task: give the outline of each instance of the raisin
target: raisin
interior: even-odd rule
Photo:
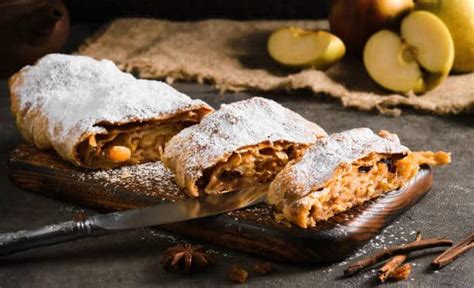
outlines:
[[[274,150],[273,148],[269,147],[268,148],[264,148],[259,150],[259,153],[265,155],[273,155],[275,151]]]
[[[372,167],[373,166],[360,166],[359,168],[358,166],[358,171],[361,173],[366,173],[370,171]]]
[[[223,171],[221,175],[219,177],[222,181],[229,182],[238,178],[242,176],[238,171]]]
[[[391,159],[383,159],[379,162],[381,162],[387,165],[388,169],[389,172],[394,173],[396,172],[396,167],[394,163],[394,159],[390,158]]]

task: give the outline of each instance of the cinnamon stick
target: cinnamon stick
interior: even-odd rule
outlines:
[[[439,269],[447,265],[452,262],[457,258],[468,251],[474,247],[474,233],[471,234],[471,235],[445,251],[440,255],[433,260],[431,265],[437,269]]]
[[[402,255],[398,255],[394,256],[387,261],[378,271],[378,277],[379,279],[382,283],[389,278],[393,278],[398,280],[399,277],[393,275],[397,274],[401,274],[400,273],[399,269],[401,269],[401,265],[407,258],[408,254],[400,254]],[[417,242],[421,240],[421,236],[420,232],[418,232],[414,241],[415,242]],[[409,269],[411,272],[411,265]],[[406,266],[404,269],[408,269]],[[407,273],[406,271],[403,273]],[[409,271],[408,274],[410,273]]]
[[[415,242],[410,243],[392,247],[387,249],[382,250],[355,263],[350,266],[344,270],[344,275],[349,276],[354,274],[365,268],[369,267],[379,262],[389,258],[395,255],[404,254],[411,252],[425,249],[430,248],[446,246],[452,246],[454,241],[444,238],[434,238],[432,239],[426,239]]]

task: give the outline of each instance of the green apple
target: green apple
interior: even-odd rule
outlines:
[[[313,67],[317,69],[325,69],[337,62],[345,55],[345,47],[343,42],[337,37],[326,31],[311,31],[293,27],[279,29],[273,32],[270,36],[267,43],[267,48],[270,55],[277,62],[285,66],[295,68],[302,68]]]
[[[414,4],[413,0],[330,0],[329,15],[330,32],[341,38],[346,46],[349,55],[360,57],[364,46],[370,36],[376,32],[383,29],[397,29],[400,24],[401,19],[407,15],[414,8]]]
[[[416,9],[426,10],[431,12],[438,16],[446,25],[452,36],[455,48],[455,56],[453,70],[459,72],[474,72],[474,0],[421,0],[416,2]]]
[[[422,93],[434,88],[443,82],[452,67],[454,58],[454,45],[450,34],[447,28],[440,19],[433,14],[425,11],[415,11],[404,18],[401,23],[400,35],[390,30],[382,30],[373,35],[368,41],[363,52],[363,58],[366,69],[373,80],[385,88],[393,91],[405,93],[412,91],[416,93]]]

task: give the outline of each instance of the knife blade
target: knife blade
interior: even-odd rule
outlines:
[[[263,201],[268,189],[268,185],[261,185],[233,192],[216,195],[212,195],[200,198],[188,198],[179,201],[160,204],[155,206],[93,216],[88,219],[90,223],[107,230],[118,230],[160,225],[163,224],[172,223],[215,215],[247,207]]]
[[[174,202],[169,202],[147,207],[106,214],[97,214],[80,221],[69,221],[57,224],[48,225],[40,228],[0,234],[0,255],[6,255],[38,247],[47,246],[91,236],[101,235],[119,231],[178,222],[211,216],[251,206],[264,201],[268,188],[268,184],[264,184],[223,194],[194,198],[188,198]]]

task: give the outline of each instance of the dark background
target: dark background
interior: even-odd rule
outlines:
[[[73,23],[104,22],[116,17],[153,17],[174,20],[193,20],[211,18],[246,19],[309,19],[324,18],[328,12],[328,0],[239,0],[234,1],[228,0],[171,0],[165,1],[139,0],[135,1],[131,0],[101,0],[103,1],[85,0],[81,1],[75,0],[67,0],[65,2],[69,9]]]
[[[456,241],[474,230],[474,116],[439,117],[408,110],[401,117],[395,118],[343,108],[338,101],[304,92],[288,94],[280,92],[264,95],[299,113],[306,118],[319,124],[331,133],[357,127],[369,127],[375,130],[384,129],[397,133],[405,144],[415,150],[429,149],[453,151],[453,163],[448,167],[435,170],[434,188],[419,203],[405,213],[371,243],[359,250],[345,262],[321,266],[300,266],[273,262],[273,272],[267,276],[257,276],[251,272],[247,286],[264,287],[368,287],[376,285],[374,269],[347,279],[340,278],[347,263],[375,251],[379,246],[399,244],[412,239],[415,231],[421,231],[424,237],[447,237]],[[160,258],[166,248],[177,243],[196,241],[154,229],[140,230],[95,238],[29,251],[6,257],[0,257],[0,287],[152,287],[161,286],[184,287],[234,285],[227,278],[227,269],[234,264],[240,264],[250,271],[256,262],[263,261],[259,257],[201,243],[211,250],[217,261],[217,266],[205,273],[188,276],[166,273],[160,267]],[[63,52],[71,52],[87,37],[91,36],[101,24],[122,16],[151,16],[173,20],[189,20],[209,18],[253,19],[258,18],[320,18],[327,14],[327,1],[239,0],[202,1],[180,0],[156,1],[68,0],[67,4],[71,15],[71,33]],[[77,211],[84,209],[88,215],[96,212],[87,208],[18,189],[8,179],[7,161],[9,152],[22,141],[9,110],[10,103],[6,79],[0,79],[0,233],[73,219]],[[474,282],[474,251],[438,272],[431,269],[429,263],[436,255],[432,250],[412,255],[408,261],[414,264],[412,274],[408,280],[384,285],[381,287],[472,287]],[[174,83],[174,87],[194,98],[201,98],[217,108],[220,104],[249,98],[256,93],[227,93],[220,95],[210,86],[191,83]]]

